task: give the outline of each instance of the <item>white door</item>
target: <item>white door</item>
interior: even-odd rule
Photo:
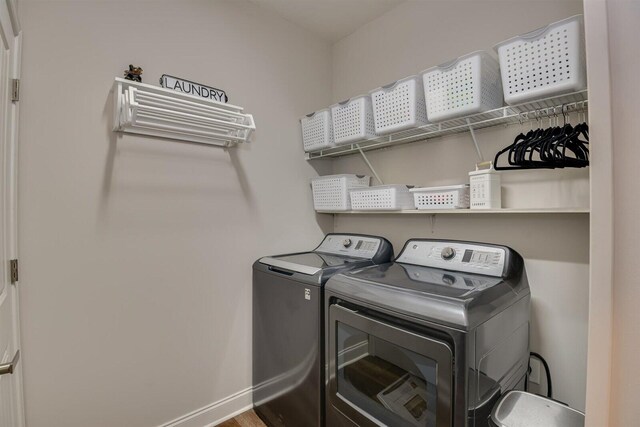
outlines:
[[[20,350],[19,299],[16,277],[12,276],[11,259],[17,259],[17,225],[16,220],[17,184],[16,180],[18,101],[14,99],[14,79],[19,79],[20,69],[20,47],[21,43],[20,30],[15,0],[0,0],[0,224],[0,427],[23,427],[24,423],[21,365],[19,360]]]

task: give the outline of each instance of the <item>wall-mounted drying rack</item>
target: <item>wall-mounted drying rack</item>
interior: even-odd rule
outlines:
[[[338,157],[372,150],[430,139],[450,134],[465,132],[469,131],[481,161],[482,155],[475,138],[474,130],[501,125],[517,124],[548,117],[561,116],[570,113],[586,111],[588,106],[587,90],[577,92],[511,106],[506,106],[485,112],[422,126],[418,128],[360,141],[352,144],[338,146],[312,152],[306,153],[306,160],[328,157]]]
[[[243,108],[147,84],[116,78],[114,84],[114,131],[140,134],[191,142],[227,147],[248,141],[255,128],[255,124],[252,115],[243,113]]]

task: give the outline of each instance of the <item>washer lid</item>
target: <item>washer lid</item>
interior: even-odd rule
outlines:
[[[303,274],[308,275],[314,275],[327,268],[342,267],[357,262],[364,264],[362,259],[311,252],[296,254],[261,258],[259,262],[263,264],[272,266]]]
[[[334,273],[344,269],[349,269],[374,263],[380,263],[389,262],[393,256],[393,250],[390,243],[385,239],[381,237],[357,234],[343,234],[329,233],[314,251],[273,256],[261,258],[258,262],[265,265],[271,266],[306,275],[313,276],[322,272],[325,278]]]
[[[506,394],[492,410],[491,419],[498,427],[583,427],[585,422],[585,417],[583,413],[550,399],[530,393],[519,391],[511,391]]]

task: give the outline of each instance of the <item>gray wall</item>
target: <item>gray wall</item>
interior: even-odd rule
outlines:
[[[330,103],[330,45],[245,1],[53,1],[26,1],[22,6],[24,45],[19,177],[22,326],[27,419],[29,427],[144,426],[158,425],[251,387],[251,264],[258,256],[312,247],[332,226],[331,219],[314,216],[308,181],[326,166],[304,163],[297,117]],[[144,67],[144,81],[155,85],[163,72],[226,89],[231,101],[255,116],[257,130],[254,143],[225,151],[219,148],[112,133],[112,101],[109,94],[113,81],[130,62]],[[252,401],[246,392],[222,410],[231,411]]]

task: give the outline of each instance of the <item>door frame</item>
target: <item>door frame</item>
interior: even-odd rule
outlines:
[[[589,121],[592,140],[598,142],[590,145],[591,154],[590,175],[590,265],[588,340],[586,402],[586,427],[600,427],[609,425],[611,382],[613,295],[613,163],[613,144],[611,120],[611,104],[608,21],[607,6],[608,0],[584,0],[585,38],[588,85],[589,111]]]
[[[19,102],[8,99],[4,118],[6,126],[6,169],[5,173],[6,205],[6,252],[8,259],[1,261],[8,262],[13,259],[18,259],[18,169]],[[20,79],[21,75],[22,39],[20,22],[17,4],[17,0],[2,0],[0,4],[0,41],[10,53],[8,70],[10,79]],[[24,398],[22,372],[22,364],[20,360],[11,376],[15,391],[14,418],[17,427],[25,426]],[[16,350],[21,350],[20,329],[20,306],[18,281],[8,286],[16,286],[11,294],[14,315],[12,347]],[[8,90],[12,92],[12,85],[8,84]]]

